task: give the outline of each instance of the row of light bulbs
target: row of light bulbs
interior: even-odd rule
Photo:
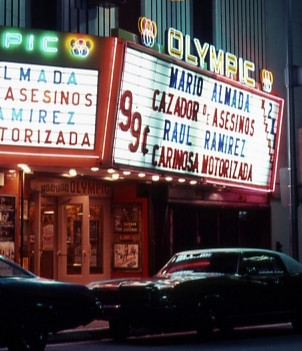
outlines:
[[[104,177],[104,180],[114,181],[115,180],[121,179],[120,172],[119,174],[117,170],[110,168],[106,171],[108,172],[108,176]],[[18,167],[24,171],[24,173],[32,173],[32,172],[29,166],[25,164],[18,164]],[[67,174],[63,174],[63,176],[69,177],[73,177],[77,176],[77,172],[75,168],[71,168]],[[156,182],[160,180],[160,175],[152,175],[150,179],[154,182]],[[132,174],[131,173],[131,172],[127,170],[123,170],[125,171],[122,171],[122,177],[126,177]],[[146,173],[140,172],[138,173],[137,174],[138,178],[142,179],[146,177]],[[174,177],[170,176],[166,176],[164,179],[168,182],[172,182]],[[187,179],[183,178],[179,178],[176,180],[180,183],[185,183]],[[198,180],[191,180],[188,182],[192,185],[198,184]],[[92,166],[91,171],[95,172],[99,171],[99,167],[93,167]]]
[[[107,171],[109,175],[103,179],[113,181],[111,180],[116,180],[120,179],[120,175],[115,169],[111,168],[107,170]],[[151,175],[151,180],[154,182],[156,182],[160,180],[160,175]],[[137,173],[138,178],[140,178],[142,179],[146,177],[146,173],[142,172],[138,172],[140,173]],[[171,182],[173,181],[173,177],[171,176],[166,176],[165,179],[167,182]],[[176,180],[180,183],[185,183],[187,179],[183,178],[179,178]],[[122,172],[123,176],[128,176],[132,173],[129,171],[124,171]],[[191,180],[188,182],[192,185],[193,185],[197,184],[197,180]]]

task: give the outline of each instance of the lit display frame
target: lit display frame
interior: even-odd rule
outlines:
[[[0,145],[18,146],[23,147],[53,148],[77,150],[93,150],[95,146],[97,93],[98,81],[98,71],[85,69],[51,66],[13,63],[0,61],[1,86],[0,103]]]
[[[126,47],[116,123],[112,158],[114,166],[137,169],[160,175],[170,174],[211,183],[219,184],[268,192],[274,191],[280,140],[284,101],[280,98],[213,73],[187,64],[141,47],[135,44],[129,43]]]

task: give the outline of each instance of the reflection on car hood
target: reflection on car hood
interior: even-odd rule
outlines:
[[[182,272],[180,273],[176,273],[158,276],[155,276],[151,278],[121,278],[98,281],[92,282],[86,285],[91,289],[98,288],[116,289],[120,287],[133,286],[155,286],[164,288],[165,287],[172,287],[184,282],[189,281],[195,280],[199,280],[207,278],[224,276],[224,274],[218,273],[194,273]]]

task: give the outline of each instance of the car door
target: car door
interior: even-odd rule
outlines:
[[[257,321],[262,319],[263,323],[266,319],[270,320],[281,314],[286,313],[286,309],[285,298],[286,294],[285,277],[286,272],[282,262],[278,256],[264,252],[247,252],[242,257],[240,268],[240,277],[244,290],[245,308],[242,308],[250,319]]]

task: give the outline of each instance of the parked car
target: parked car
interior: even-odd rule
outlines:
[[[65,329],[87,324],[96,318],[97,302],[94,297],[86,286],[43,279],[37,276],[13,262],[1,256],[0,257],[0,309],[1,313],[0,324],[0,342],[1,346],[8,347],[9,351],[40,351],[44,350],[47,342],[47,337],[50,332],[56,332]]]
[[[302,265],[291,257],[282,253],[263,249],[230,248],[226,249],[193,250],[176,253],[154,277],[148,279],[130,278],[116,279],[92,282],[88,286],[101,302],[101,313],[97,318],[109,321],[113,337],[120,340],[128,336],[129,328],[146,327],[158,331],[194,330],[206,334],[210,333],[216,328],[227,330],[237,326],[241,326],[285,322],[290,322],[298,330],[302,330]]]

